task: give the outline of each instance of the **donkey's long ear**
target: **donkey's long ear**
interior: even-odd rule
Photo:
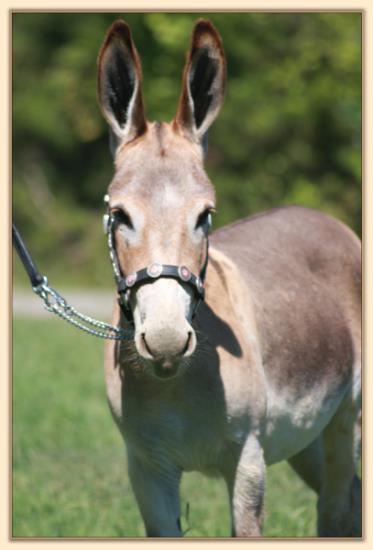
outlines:
[[[226,63],[221,39],[216,29],[208,20],[200,19],[195,24],[192,35],[191,44],[183,74],[182,90],[177,112],[174,122],[175,125],[187,130],[192,136],[201,142],[208,128],[215,119],[223,102],[226,76]]]
[[[117,20],[109,29],[99,54],[98,63],[98,98],[103,114],[119,142],[126,142],[140,135],[145,131],[146,127],[141,89],[141,66],[139,57],[131,35],[130,27],[123,21]]]

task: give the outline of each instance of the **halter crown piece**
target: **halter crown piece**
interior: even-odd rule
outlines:
[[[133,323],[133,317],[130,305],[130,294],[132,289],[146,283],[150,283],[159,278],[172,278],[189,285],[193,290],[197,298],[196,305],[193,312],[193,318],[197,310],[199,304],[205,297],[204,282],[206,274],[208,261],[208,239],[206,246],[206,255],[205,262],[199,276],[195,276],[186,266],[179,266],[163,264],[156,262],[138,271],[125,275],[122,271],[120,267],[116,250],[114,232],[115,221],[114,217],[108,208],[103,217],[103,227],[108,239],[109,252],[117,287],[119,297],[118,301],[124,316],[128,322]],[[108,204],[109,198],[106,194],[103,201]]]

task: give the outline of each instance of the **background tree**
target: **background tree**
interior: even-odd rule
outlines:
[[[200,16],[209,17],[222,35],[228,63],[228,83],[225,104],[209,135],[210,145],[206,168],[218,192],[218,213],[215,218],[215,227],[270,207],[293,203],[319,208],[343,220],[357,232],[361,233],[361,13],[224,13],[194,14],[146,13],[142,14],[96,13],[15,13],[13,17],[13,216],[43,271],[50,276],[52,284],[109,286],[112,276],[107,251],[99,220],[103,210],[102,199],[113,172],[106,125],[100,114],[96,99],[96,57],[106,30],[115,18],[124,18],[131,26],[142,61],[144,77],[143,86],[148,119],[170,120],[174,115],[180,90],[181,74],[193,21]],[[26,278],[16,261],[14,271],[15,282],[26,283]]]

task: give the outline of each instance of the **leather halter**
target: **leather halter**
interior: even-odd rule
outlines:
[[[163,264],[156,262],[138,271],[125,275],[122,271],[119,262],[116,250],[114,233],[115,225],[115,220],[113,214],[108,210],[103,219],[104,230],[108,237],[108,244],[110,256],[116,282],[118,294],[118,302],[125,318],[128,322],[133,323],[133,317],[130,305],[130,296],[132,289],[137,288],[142,284],[151,283],[160,278],[172,278],[190,286],[193,290],[197,300],[192,316],[196,313],[199,303],[203,300],[205,295],[204,284],[207,268],[208,260],[208,238],[206,244],[206,256],[205,261],[199,276],[194,275],[186,266],[179,266]],[[104,201],[107,202],[106,196]]]

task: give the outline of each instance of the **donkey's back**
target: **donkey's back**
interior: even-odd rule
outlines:
[[[302,324],[312,310],[336,315],[334,321],[339,325],[342,320],[353,334],[360,325],[361,303],[361,247],[360,240],[349,228],[339,221],[313,209],[296,206],[288,206],[267,211],[239,221],[215,231],[211,237],[211,244],[230,258],[237,267],[249,286],[257,304],[257,313],[262,330],[271,329],[277,324],[276,332],[291,319],[293,324]],[[263,320],[261,313],[267,311],[272,311],[270,322]]]

